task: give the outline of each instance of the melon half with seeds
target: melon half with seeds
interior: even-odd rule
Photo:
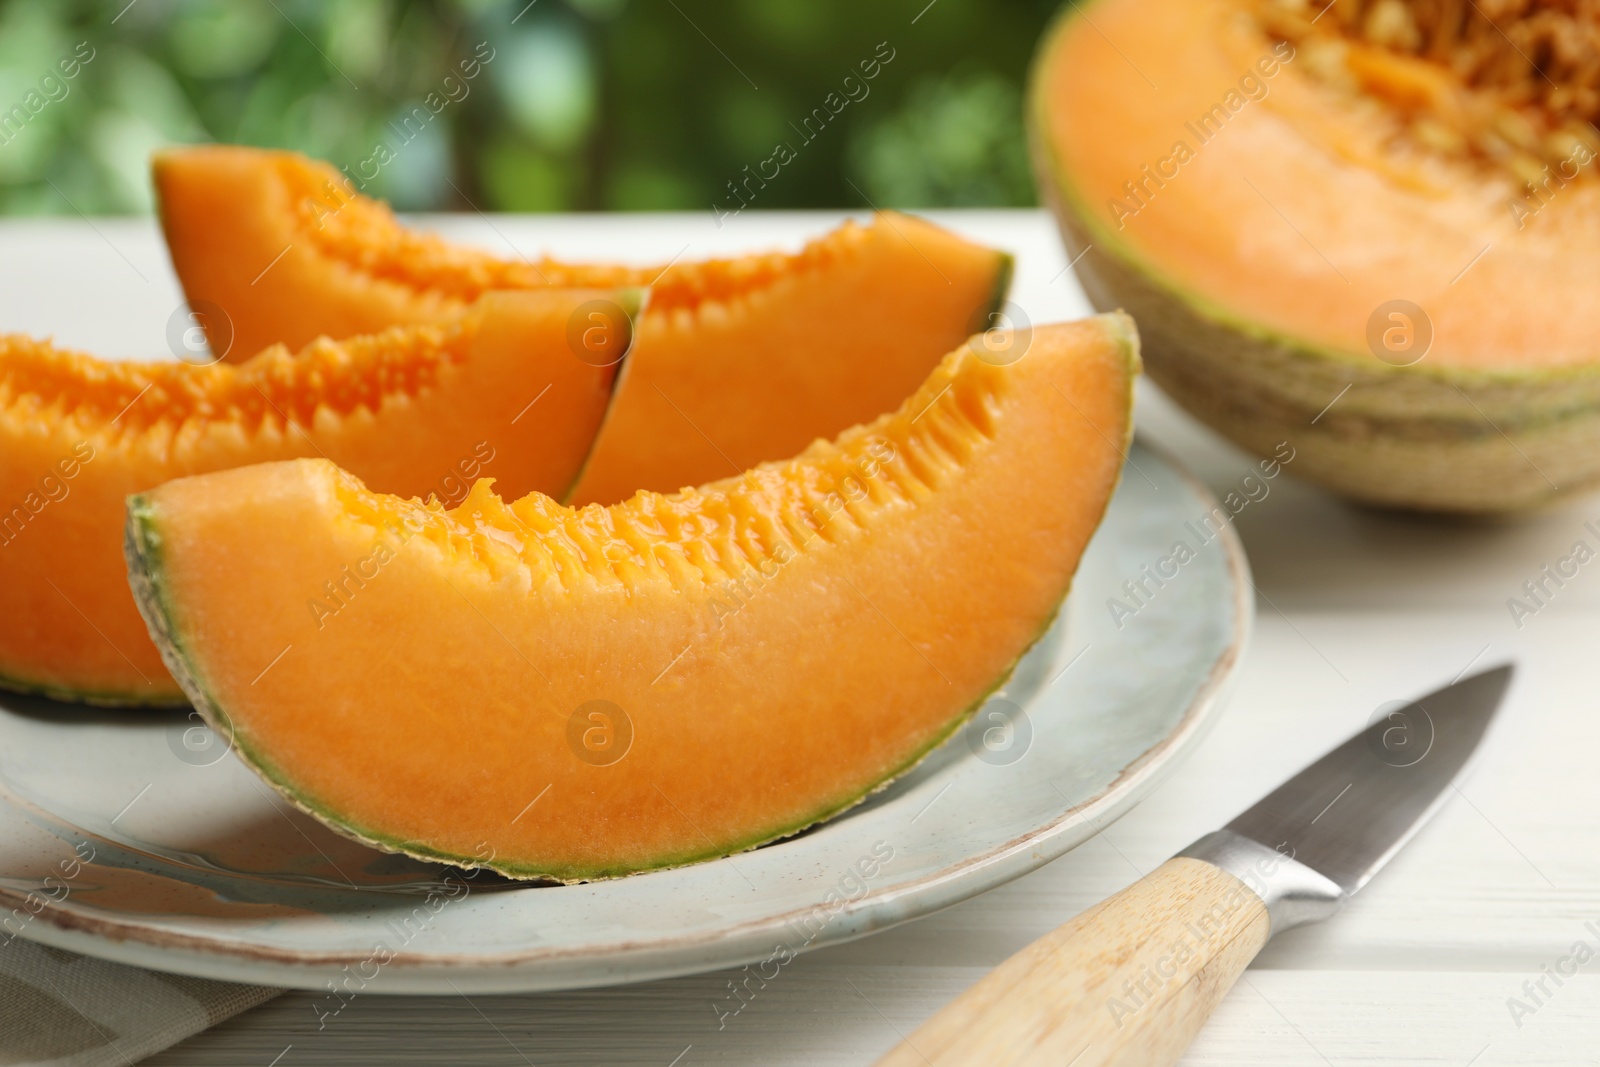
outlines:
[[[212,145],[169,152],[156,158],[154,177],[171,258],[191,302],[231,325],[236,352],[279,341],[295,346],[322,334],[337,337],[448,317],[494,289],[649,286],[653,292],[614,402],[572,500],[613,504],[641,488],[669,491],[736,474],[756,463],[790,457],[819,437],[828,437],[895,407],[1006,298],[1012,259],[915,218],[885,212],[866,225],[849,223],[793,254],[760,254],[727,260],[700,261],[690,243],[672,263],[644,267],[501,258],[403,228],[384,204],[365,197],[335,168],[291,153]]]
[[[1409,0],[1087,0],[1066,9],[1038,53],[1031,90],[1030,125],[1041,190],[1056,211],[1085,289],[1097,307],[1126,307],[1140,323],[1151,378],[1219,432],[1265,457],[1286,440],[1298,454],[1290,470],[1364,502],[1452,513],[1522,509],[1600,481],[1600,133],[1600,8],[1558,0],[1464,3]]]
[[[387,492],[459,501],[476,475],[494,475],[509,491],[561,493],[573,483],[611,396],[615,370],[569,348],[567,327],[575,311],[594,299],[636,307],[639,292],[551,291],[495,294],[452,323],[401,328],[339,342],[320,340],[297,353],[274,347],[239,365],[109,362],[20,336],[0,336],[0,623],[0,687],[101,704],[182,704],[185,697],[164,666],[127,589],[122,539],[127,495],[178,477],[254,463],[326,456]],[[612,322],[611,342],[627,345],[628,318]]]
[[[668,496],[644,491],[615,506],[569,509],[537,493],[506,503],[482,480],[455,510],[379,495],[322,459],[270,464],[171,482],[130,500],[126,542],[132,581],[150,628],[196,707],[271,784],[331,827],[381,848],[526,877],[587,880],[688,863],[750,848],[839,813],[917,762],[959,726],[1051,624],[1120,475],[1139,357],[1131,319],[1111,315],[1034,330],[1025,356],[1005,367],[983,361],[978,344],[953,352],[896,412],[739,476]]]

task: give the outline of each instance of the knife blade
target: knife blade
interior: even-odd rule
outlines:
[[[1271,936],[1296,926],[1329,918],[1398,852],[1453,793],[1456,781],[1479,747],[1509,687],[1514,668],[1507,664],[1461,680],[1392,710],[1381,709],[1369,725],[1289,779],[1218,831],[1205,835],[1144,878],[1020,951],[911,1034],[879,1062],[879,1067],[1062,1067],[1161,1067],[1175,1063],[1238,977]]]
[[[1339,884],[1347,894],[1356,892],[1396,853],[1451,794],[1453,783],[1475,751],[1502,701],[1513,671],[1504,665],[1460,681],[1380,716],[1369,727],[1321,757],[1229,823],[1226,829],[1283,852]]]

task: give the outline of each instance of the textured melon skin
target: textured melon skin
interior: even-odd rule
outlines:
[[[25,696],[40,697],[59,702],[81,704],[93,707],[139,709],[168,709],[188,706],[191,702],[181,689],[166,685],[148,692],[123,688],[92,689],[47,683],[19,676],[0,674],[0,690]]]
[[[678,846],[653,852],[646,856],[633,855],[614,861],[554,862],[500,855],[497,847],[495,857],[486,862],[483,855],[463,849],[440,848],[434,843],[380,829],[329,802],[314,789],[307,788],[303,778],[251,741],[251,730],[238,728],[238,717],[229,711],[229,701],[218,696],[217,690],[208,680],[217,669],[214,656],[208,661],[206,645],[213,635],[208,633],[186,633],[182,620],[199,610],[202,617],[215,617],[222,604],[196,608],[198,601],[184,596],[185,587],[192,592],[199,588],[174,575],[174,567],[183,568],[187,561],[179,556],[175,562],[168,555],[169,540],[167,527],[175,521],[171,510],[164,512],[165,498],[184,485],[180,482],[130,501],[126,543],[132,584],[155,639],[174,673],[208,722],[221,733],[232,738],[242,758],[295,804],[339,831],[373,846],[431,860],[441,860],[465,866],[483,866],[517,878],[549,878],[561,881],[586,881],[681,865],[731,854],[791,834],[849,808],[911,768],[961,726],[989,694],[1009,677],[1017,659],[1033,644],[1049,625],[1059,607],[1060,597],[1065,595],[1065,587],[1055,587],[1057,594],[1032,620],[1025,638],[1010,650],[1002,663],[978,685],[971,686],[958,706],[939,720],[937,727],[919,738],[919,743],[902,752],[893,765],[860,786],[838,795],[817,796],[815,804],[775,822],[770,819],[752,818],[742,831],[726,836],[714,827],[711,837],[679,834]],[[1123,366],[1104,386],[1112,392],[1100,395],[1092,406],[1081,393],[1078,401],[1092,411],[1110,411],[1117,402],[1122,405],[1121,421],[1113,433],[1125,443],[1131,428],[1131,420],[1126,419],[1127,407],[1132,404],[1130,388],[1138,363],[1136,336],[1128,319],[1108,317],[1103,325]],[[1077,482],[1079,475],[1070,475],[1064,484],[1093,484],[1104,489],[1104,497],[1094,496],[1082,501],[1083,513],[1072,520],[1073,533],[1061,532],[1067,544],[1078,546],[1064,551],[1081,551],[1080,535],[1085,539],[1099,520],[1110,497],[1110,489],[1121,466],[1121,458],[1110,441],[1096,434],[1090,439],[1090,430],[1081,427],[1071,432],[1081,434],[1076,440],[1093,454],[1084,456],[1085,471],[1102,469],[1101,464],[1108,462],[1109,482],[1089,481]],[[215,483],[204,490],[211,496],[226,496],[232,489],[226,482],[237,481],[241,490],[252,476],[262,483],[261,496],[267,500],[275,491],[266,484],[280,476],[264,467],[191,481],[198,485],[202,480]],[[947,383],[937,379],[909,400],[898,416],[903,423],[911,420],[916,411],[926,411],[940,396]],[[273,465],[285,469],[281,477],[296,485],[302,476],[310,479],[308,491],[314,496],[323,492],[321,475],[301,475],[286,469],[291,465]],[[254,699],[253,682],[247,676],[236,678],[234,693]],[[959,390],[951,394],[946,406],[965,404],[970,407],[974,402],[969,395]],[[192,543],[202,527],[185,530],[179,525],[178,537]],[[1051,411],[1058,407],[1071,415],[1071,410],[1046,388]],[[1013,455],[1026,439],[1013,436],[1006,452],[995,455]],[[730,491],[741,480],[731,480],[720,484],[723,491]],[[440,712],[453,721],[457,710],[441,708]],[[327,751],[326,739],[311,742],[315,748]],[[937,435],[949,431],[933,429],[931,418],[926,432]],[[438,665],[422,665],[419,670],[434,672],[440,669]],[[962,678],[957,667],[946,661],[945,667]],[[459,767],[458,773],[472,774],[477,768]],[[369,619],[367,625],[379,625],[381,632],[388,632],[376,619]],[[226,563],[199,564],[202,571]],[[872,702],[870,687],[863,697],[870,706]],[[394,724],[386,728],[392,733],[405,728]],[[291,567],[286,569],[286,580],[293,580]],[[1039,425],[1024,418],[1019,425]],[[1036,382],[1032,391],[1038,393],[1043,382]],[[305,497],[298,487],[291,496]],[[1007,530],[1005,535],[1016,535],[1018,530]],[[325,680],[318,685],[333,685],[332,680]],[[714,492],[718,487],[714,486],[700,492]],[[343,492],[335,488],[328,488],[327,493]],[[317,719],[325,719],[327,715],[316,712]],[[730,756],[734,762],[744,765],[739,758]],[[559,685],[564,681],[558,676],[553,681]],[[582,514],[589,514],[598,510],[590,508]],[[865,608],[856,608],[867,618]],[[284,693],[294,692],[292,684]],[[751,766],[751,773],[761,773]],[[1050,583],[1055,581],[1053,568]],[[774,611],[781,605],[772,604]],[[683,795],[678,798],[688,804]],[[186,569],[192,574],[194,566]],[[1061,562],[1069,562],[1064,555]],[[546,661],[546,669],[553,663]]]
[[[1324,347],[1254,324],[1176,284],[1108,227],[1075,185],[1048,133],[1047,71],[1060,40],[1075,29],[1088,2],[1064,8],[1039,48],[1029,92],[1029,146],[1041,195],[1056,217],[1074,269],[1093,307],[1126,309],[1139,322],[1146,368],[1152,380],[1190,413],[1243,448],[1265,457],[1286,439],[1297,449],[1291,472],[1365,504],[1426,512],[1476,514],[1514,512],[1539,507],[1600,484],[1600,362],[1556,367],[1485,369],[1446,366],[1426,359],[1409,367],[1392,366],[1367,352]]]

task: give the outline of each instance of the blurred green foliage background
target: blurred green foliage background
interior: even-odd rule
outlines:
[[[50,0],[0,0],[0,212],[12,214],[135,213],[151,209],[147,159],[161,144],[210,140],[293,148],[375,176],[366,188],[404,210],[734,209],[732,187],[786,143],[795,155],[757,192],[751,208],[1032,204],[1021,116],[1026,65],[1057,0],[624,0]],[[869,81],[859,64],[891,53]],[[372,157],[381,143],[394,155],[380,165]]]

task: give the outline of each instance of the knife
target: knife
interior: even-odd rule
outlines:
[[[1464,679],[1386,714],[1291,778],[1222,829],[1197,840],[1143,879],[1021,950],[925,1023],[880,1061],[878,1067],[1110,1067],[1161,1067],[1177,1062],[1216,1006],[1271,936],[1293,927],[1329,918],[1406,844],[1448,797],[1460,772],[1477,749],[1509,685],[1513,667],[1506,665]]]

